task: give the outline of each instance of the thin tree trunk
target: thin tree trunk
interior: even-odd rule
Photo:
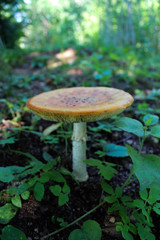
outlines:
[[[5,47],[3,43],[1,36],[0,38],[0,49],[5,49]]]
[[[142,15],[141,10],[142,12],[141,4],[141,0],[137,0],[138,10],[137,8],[138,14],[137,12],[138,19],[137,17],[138,21],[137,23],[136,21],[137,29],[137,40],[140,42],[142,39],[143,32],[143,28],[141,28]]]
[[[125,37],[125,21],[126,23],[125,19],[126,21],[125,17],[124,6],[123,2],[120,1],[119,3],[120,5],[120,10],[121,8],[119,15],[117,17],[117,41],[118,41],[117,43],[123,46],[123,45],[125,42],[124,35]]]
[[[111,20],[111,16],[110,12],[111,8],[111,2],[112,1],[108,0],[106,2],[106,12],[105,27],[105,41],[106,43],[110,43],[110,42],[112,38],[111,27],[112,27]]]
[[[135,45],[135,33],[133,24],[132,15],[132,7],[131,2],[130,0],[126,0],[127,10],[127,16],[126,31],[126,43],[129,44]]]

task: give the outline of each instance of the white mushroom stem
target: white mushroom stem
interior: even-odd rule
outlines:
[[[83,161],[86,160],[86,143],[87,139],[86,128],[86,122],[82,122],[78,123],[74,123],[73,126],[73,130],[72,141],[73,147],[72,151],[73,157],[72,163],[73,161],[73,174],[77,180],[78,180],[81,182],[85,181],[88,179],[88,175],[86,165]]]

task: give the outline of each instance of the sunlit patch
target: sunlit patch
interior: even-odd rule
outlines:
[[[82,74],[82,69],[80,68],[74,68],[70,69],[67,73],[69,76],[80,75]]]
[[[48,60],[47,64],[47,68],[50,69],[56,68],[64,64],[60,61],[56,62],[53,60]]]
[[[62,61],[62,62],[72,64],[75,60],[76,59],[75,50],[71,48],[68,49],[63,52],[56,54],[56,58]]]

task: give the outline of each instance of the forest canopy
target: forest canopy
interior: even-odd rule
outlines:
[[[17,1],[3,0],[0,4],[0,27],[1,45],[2,43],[8,48],[18,45],[24,48],[41,49],[52,49],[77,45],[91,45],[96,47],[98,43],[102,44],[124,46],[129,45],[134,46],[139,48],[144,46],[157,52],[160,48],[160,2],[157,0],[108,0],[65,0],[31,0]]]

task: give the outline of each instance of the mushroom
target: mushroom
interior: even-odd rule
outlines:
[[[130,94],[118,89],[113,88],[101,87],[76,87],[72,88],[64,88],[42,93],[32,98],[27,101],[27,107],[35,114],[39,116],[44,119],[59,122],[73,122],[73,134],[72,136],[73,148],[72,152],[73,156],[72,164],[73,162],[73,174],[77,180],[82,181],[80,182],[88,180],[88,175],[86,165],[83,161],[86,160],[86,143],[87,139],[86,128],[86,122],[91,122],[99,120],[105,119],[123,112],[126,108],[132,104],[133,98]]]

